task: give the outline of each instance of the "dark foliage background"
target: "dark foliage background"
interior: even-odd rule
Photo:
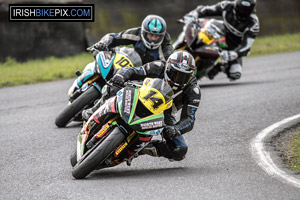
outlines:
[[[22,61],[24,60],[49,56],[55,56],[59,57],[63,56],[72,55],[85,51],[85,48],[98,40],[107,33],[112,32],[117,32],[140,25],[144,17],[150,14],[156,14],[161,16],[166,20],[168,28],[167,29],[174,41],[182,29],[182,25],[175,22],[185,14],[199,5],[211,5],[220,1],[216,0],[167,0],[163,1],[159,0],[100,0],[102,1],[90,0],[85,1],[79,0],[53,0],[49,1],[45,0],[38,1],[18,0],[0,0],[0,61],[4,61],[8,57],[12,57]],[[90,3],[95,4],[95,21],[90,23],[74,22],[8,22],[8,4],[15,3],[25,3],[23,2],[42,3]],[[260,20],[260,36],[300,32],[300,0],[257,0],[257,14]]]

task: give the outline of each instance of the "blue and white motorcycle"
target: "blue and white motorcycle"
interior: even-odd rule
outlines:
[[[141,59],[138,53],[134,51],[134,49],[126,47],[121,48],[117,48],[112,51],[99,51],[94,62],[89,63],[85,68],[81,74],[78,70],[76,73],[78,77],[68,91],[69,103],[65,109],[56,117],[55,123],[57,127],[64,127],[72,121],[82,121],[81,112],[85,109],[89,108],[95,105],[102,95],[102,89],[106,83],[110,80],[117,71],[118,70],[124,67],[131,67],[143,65]],[[95,49],[87,49],[90,50],[97,50]]]

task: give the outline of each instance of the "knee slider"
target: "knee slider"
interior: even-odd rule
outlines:
[[[173,150],[173,154],[172,159],[176,160],[177,161],[183,160],[184,159],[187,152],[188,148],[187,146],[183,146],[181,147],[177,147]]]
[[[241,76],[242,68],[241,64],[237,63],[232,64],[229,68],[228,73],[228,78],[233,79],[231,80],[236,80],[240,78]]]
[[[237,73],[229,73],[228,76],[230,79],[235,80],[239,79],[241,77],[241,73],[239,72],[235,72]]]

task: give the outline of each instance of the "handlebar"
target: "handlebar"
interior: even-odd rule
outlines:
[[[115,52],[115,49],[114,48],[105,50],[99,50],[93,46],[91,46],[86,49],[86,50],[90,52],[92,52],[96,51],[98,53],[102,51],[110,51]]]
[[[177,23],[181,23],[185,24],[185,20],[183,19],[177,19],[176,21]]]
[[[91,52],[95,51],[100,52],[98,49],[94,48],[94,46],[90,46],[92,47],[88,47],[86,50],[90,52]]]
[[[110,80],[106,82],[107,85],[111,87],[116,87],[121,89],[127,86],[135,86],[142,87],[142,85],[135,82],[129,80],[126,82],[125,82],[123,86],[118,85],[111,82],[111,80]]]
[[[110,80],[106,82],[106,86],[107,85],[111,87],[116,87],[121,89],[126,86],[125,85],[124,83],[124,86],[122,86],[112,83]]]

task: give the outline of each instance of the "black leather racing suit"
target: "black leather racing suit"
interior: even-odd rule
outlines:
[[[229,63],[229,68],[236,64],[240,66],[241,71],[242,61],[241,57],[249,54],[251,46],[254,42],[255,38],[259,32],[259,21],[257,15],[254,13],[251,14],[249,18],[242,20],[237,16],[234,8],[235,2],[227,1],[223,1],[211,6],[199,6],[194,10],[187,14],[197,17],[216,16],[221,16],[224,22],[226,30],[226,41],[228,46],[228,50],[234,50],[238,55],[238,59],[234,60]],[[239,71],[239,66],[236,65],[237,69],[231,69],[233,74],[236,70]],[[240,77],[231,77],[234,79],[238,79]],[[228,74],[230,77],[230,68]]]
[[[236,15],[234,8],[234,2],[227,1],[223,1],[211,6],[198,6],[193,12],[197,12],[198,17],[215,16],[222,16],[225,24],[226,32],[226,41],[228,45],[228,49],[236,51],[238,53],[239,57],[247,55],[253,43],[255,38],[258,34],[259,30],[259,21],[257,15],[254,13],[248,18],[244,20],[240,20]]]
[[[194,125],[195,119],[195,114],[197,110],[200,103],[201,95],[200,87],[197,85],[197,81],[195,77],[182,89],[178,91],[174,91],[176,97],[173,100],[173,107],[164,112],[165,118],[165,124],[174,126],[180,131],[181,135],[173,139],[167,139],[166,145],[165,143],[158,143],[154,144],[158,150],[158,154],[167,158],[177,160],[182,160],[187,152],[188,147],[182,135],[183,134],[192,130]],[[144,65],[140,67],[124,68],[118,71],[117,74],[120,74],[124,77],[125,81],[130,80],[142,80],[147,77],[154,78],[164,78],[165,61],[154,61]],[[181,113],[180,120],[176,123],[175,117],[173,115],[181,109]]]
[[[165,37],[160,47],[156,49],[151,50],[146,48],[142,40],[141,33],[141,29],[142,28],[138,27],[137,28],[133,28],[123,31],[119,33],[110,33],[105,35],[99,42],[103,43],[108,45],[108,48],[112,48],[121,45],[133,45],[135,50],[140,55],[143,64],[157,60],[167,60],[169,56],[173,51],[173,47],[170,43],[171,38],[169,34],[167,33],[166,32]]]

